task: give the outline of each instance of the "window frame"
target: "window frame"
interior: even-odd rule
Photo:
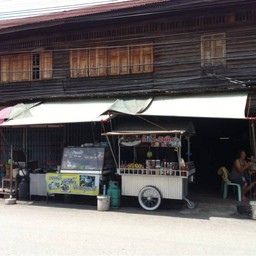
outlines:
[[[32,78],[30,79],[35,80],[40,80],[40,65],[41,67],[40,63],[41,61],[40,54],[38,53],[34,53],[31,55],[32,61]]]
[[[99,47],[80,49],[74,49],[70,50],[70,70],[71,78],[90,77],[112,76],[117,75],[144,74],[142,73],[153,73],[154,59],[153,52],[153,43],[149,43],[147,44],[142,44],[130,45],[107,47]],[[88,71],[85,76],[80,74],[81,66],[80,61],[81,55],[87,51],[87,56],[86,67]],[[133,57],[132,52],[134,48],[139,49],[137,59],[138,57],[136,69],[133,62]],[[143,51],[148,53],[146,57],[143,56]],[[103,61],[100,56],[105,56]],[[150,58],[151,63],[146,62]]]
[[[201,36],[201,67],[210,67],[225,66],[226,64],[226,33],[216,33],[212,34],[206,34]],[[223,41],[222,50],[222,55],[221,57],[217,57],[216,54],[216,48],[215,48],[218,41]],[[209,41],[210,43],[210,58],[206,58],[205,56],[207,55],[204,44],[206,42]],[[209,40],[205,40],[205,38],[210,38]]]
[[[31,81],[40,80],[52,79],[52,52],[48,51],[43,51],[41,52],[13,53],[2,55],[0,57],[0,83],[23,82]],[[34,58],[37,57],[37,63],[35,63]]]

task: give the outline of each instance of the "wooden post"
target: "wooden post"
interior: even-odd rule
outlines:
[[[13,147],[11,144],[11,156],[10,171],[10,200],[12,197],[12,185],[13,171]]]
[[[5,200],[5,204],[8,205],[12,205],[16,204],[16,199],[14,198],[12,198],[12,180],[13,176],[12,178],[13,172],[13,148],[11,144],[11,157],[10,161],[11,159],[10,168],[10,197],[6,199]]]

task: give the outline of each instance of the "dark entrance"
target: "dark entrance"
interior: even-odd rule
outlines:
[[[197,170],[196,177],[196,182],[193,186],[193,189],[208,192],[220,192],[220,178],[217,174],[217,169],[224,165],[230,170],[231,170],[233,162],[236,157],[238,151],[242,149],[246,151],[248,157],[251,155],[250,148],[250,139],[249,124],[248,120],[219,119],[195,118],[193,121],[197,135],[191,138],[191,146],[192,158],[195,162]]]
[[[249,121],[244,119],[224,119],[206,118],[172,117],[162,117],[143,117],[146,123],[150,121],[156,124],[181,120],[189,122],[191,121],[194,125],[196,134],[191,137],[191,160],[195,162],[196,171],[195,178],[195,182],[190,184],[190,189],[199,192],[220,193],[221,189],[221,179],[217,172],[217,170],[222,166],[226,166],[230,171],[238,151],[242,149],[246,151],[247,156],[251,156],[252,153],[250,149],[250,138]],[[127,122],[127,118],[136,125],[139,117],[125,116],[114,119],[114,126],[118,124],[118,123]],[[186,147],[184,152],[186,152]]]

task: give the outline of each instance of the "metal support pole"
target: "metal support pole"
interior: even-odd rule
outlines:
[[[113,149],[108,136],[106,136],[107,141],[110,148],[111,153],[115,163],[116,168],[118,168],[118,166],[115,155],[114,154]],[[103,131],[105,132],[105,128],[103,124],[104,123],[101,123]]]
[[[7,205],[11,205],[16,204],[16,198],[12,198],[12,188],[13,172],[13,147],[11,144],[11,155],[10,159],[11,157],[10,168],[10,194],[9,198],[5,199],[5,204]]]
[[[11,156],[10,171],[10,199],[12,199],[12,182],[13,168],[13,147],[11,144]]]
[[[190,136],[187,136],[188,150],[187,155],[188,153],[188,157],[187,158],[189,163],[190,161]]]
[[[118,136],[118,168],[120,168],[121,154],[120,140],[120,136]]]
[[[181,146],[179,146],[178,149],[178,162],[179,170],[181,170]],[[181,143],[181,134],[179,137]]]
[[[252,143],[253,151],[252,149],[253,153],[253,156],[256,156],[256,144],[255,135],[255,131],[254,120],[251,120],[250,122],[252,137]]]
[[[111,153],[115,163],[116,168],[118,168],[118,164],[117,163],[116,158],[113,151],[112,146],[108,137],[107,135],[106,137],[111,151]]]

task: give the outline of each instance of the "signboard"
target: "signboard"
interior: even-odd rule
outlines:
[[[74,170],[77,172],[81,171],[82,172],[85,170],[97,171],[103,169],[104,159],[105,149],[103,148],[89,147],[74,147],[76,148],[71,147],[69,148],[64,148],[62,159],[61,168],[62,171],[66,171],[67,174],[68,172],[69,171]]]
[[[133,135],[123,136],[120,139],[120,144],[126,146],[136,146],[140,144],[141,143],[149,143],[151,147],[175,147],[173,148],[181,147],[181,141],[179,137],[175,136],[169,136],[171,135],[163,136],[158,136],[154,134],[155,135],[144,135],[140,138],[138,135],[134,136]]]
[[[144,143],[150,143],[151,145],[151,147],[181,147],[181,141],[179,137],[175,136],[165,136],[147,135],[143,135],[141,141]]]
[[[97,196],[99,193],[99,175],[78,174],[62,173],[47,173],[46,176],[47,192],[50,194],[67,194],[88,195],[93,195]]]

